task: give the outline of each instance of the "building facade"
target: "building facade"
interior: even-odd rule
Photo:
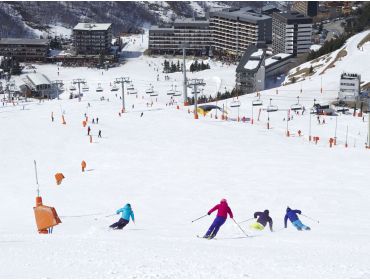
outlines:
[[[312,35],[312,18],[303,15],[297,12],[287,12],[283,13],[273,13],[272,24],[272,48],[274,54],[281,53],[287,53],[292,54],[295,56],[301,54],[310,52],[311,41]]]
[[[242,95],[264,90],[265,86],[265,68],[264,64],[266,53],[266,48],[259,48],[255,45],[250,45],[245,52],[240,61],[237,67],[236,72],[236,88],[239,92]]]
[[[234,55],[242,55],[250,45],[256,45],[258,41],[263,41],[270,44],[272,37],[272,27],[271,29],[272,20],[269,16],[248,11],[245,9],[227,9],[222,11],[212,12],[209,13],[210,27],[213,40],[213,45],[215,50]]]
[[[174,54],[182,52],[183,45],[186,46],[187,53],[198,54],[207,54],[212,43],[212,38],[208,20],[199,20],[187,19],[185,20],[175,20],[172,26],[152,26],[149,31],[149,49],[151,53],[164,54]]]
[[[319,2],[317,1],[294,1],[292,8],[292,10],[300,13],[306,16],[314,17],[318,15]]]
[[[345,100],[354,101],[358,97],[360,93],[361,77],[359,74],[353,73],[342,73],[340,79],[340,84],[338,96],[340,100]]]
[[[30,39],[8,38],[0,38],[0,56],[13,57],[20,61],[42,61],[46,60],[48,54],[49,46],[49,41],[45,39]]]
[[[23,88],[24,93],[25,93],[29,90],[30,95],[37,97],[44,98],[48,98],[50,99],[55,98],[58,96],[58,92],[57,85],[51,82],[48,77],[43,74],[37,73],[33,73],[27,75],[24,80],[23,80],[25,84]]]
[[[112,41],[112,25],[109,23],[105,24],[93,23],[78,23],[73,30],[73,44],[77,55],[78,54],[92,55],[103,54],[109,54],[111,49]]]

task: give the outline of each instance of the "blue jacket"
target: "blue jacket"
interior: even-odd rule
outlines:
[[[126,204],[123,208],[118,209],[116,212],[116,214],[122,213],[121,215],[122,219],[124,219],[128,221],[130,220],[130,216],[133,222],[135,221],[134,217],[134,213],[131,208],[130,204]]]
[[[287,221],[288,217],[289,219],[292,223],[300,219],[298,218],[297,214],[301,214],[301,210],[293,210],[288,207],[286,211],[286,214],[284,218],[284,225],[286,229],[287,225]]]

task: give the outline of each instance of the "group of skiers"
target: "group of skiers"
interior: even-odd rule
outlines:
[[[210,215],[217,210],[217,214],[216,217],[206,233],[202,238],[212,239],[216,236],[220,228],[226,221],[228,215],[233,220],[233,214],[231,209],[228,204],[226,199],[222,199],[219,204],[216,205],[206,213]],[[262,212],[255,212],[253,218],[256,219],[250,226],[251,229],[260,231],[264,229],[268,222],[271,233],[273,231],[273,221],[269,214],[269,210],[265,210]],[[117,210],[116,215],[121,213],[121,217],[118,222],[112,224],[109,228],[117,229],[121,229],[129,223],[130,219],[135,223],[134,213],[129,202],[124,207]],[[284,219],[284,228],[287,228],[287,222],[289,218],[289,220],[297,230],[310,230],[310,228],[302,223],[297,214],[302,214],[301,210],[294,210],[289,207],[287,207]]]
[[[206,233],[203,237],[204,238],[212,239],[216,236],[220,228],[225,222],[228,214],[231,219],[233,219],[233,214],[228,204],[226,199],[222,199],[219,204],[218,204],[208,211],[208,216],[217,209],[217,214],[212,224]],[[256,230],[263,230],[268,222],[271,233],[273,230],[273,221],[269,214],[269,210],[265,210],[262,212],[255,212],[253,218],[257,220],[251,224],[250,223],[250,228]],[[284,219],[284,227],[287,228],[287,220],[289,219],[292,224],[294,225],[297,230],[310,230],[310,228],[302,223],[299,218],[297,214],[302,214],[301,210],[293,210],[289,207],[287,207],[286,212]]]

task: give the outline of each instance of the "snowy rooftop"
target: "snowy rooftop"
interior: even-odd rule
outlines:
[[[51,84],[51,82],[44,74],[36,73],[31,73],[33,74],[28,74],[26,78],[32,85],[36,86],[40,85],[44,85],[47,84],[47,85]]]
[[[252,70],[258,67],[258,66],[260,62],[259,60],[249,60],[244,67],[245,69]]]
[[[271,57],[270,57],[265,60],[265,65],[266,67],[275,63],[279,61],[285,60],[286,59],[292,57],[292,54],[282,53],[280,53],[275,55]]]
[[[111,27],[111,23],[78,23],[74,28],[73,30],[87,30],[102,31],[107,30]]]
[[[33,39],[15,38],[0,38],[0,45],[5,44],[16,44],[35,45],[46,45],[50,42],[46,39]]]

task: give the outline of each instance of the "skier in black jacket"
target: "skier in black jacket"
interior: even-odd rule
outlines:
[[[273,221],[271,217],[269,215],[269,210],[264,210],[264,212],[255,212],[254,214],[254,218],[257,219],[256,222],[252,223],[250,226],[250,228],[257,230],[263,230],[265,227],[267,223],[269,223],[270,231],[273,232]]]

